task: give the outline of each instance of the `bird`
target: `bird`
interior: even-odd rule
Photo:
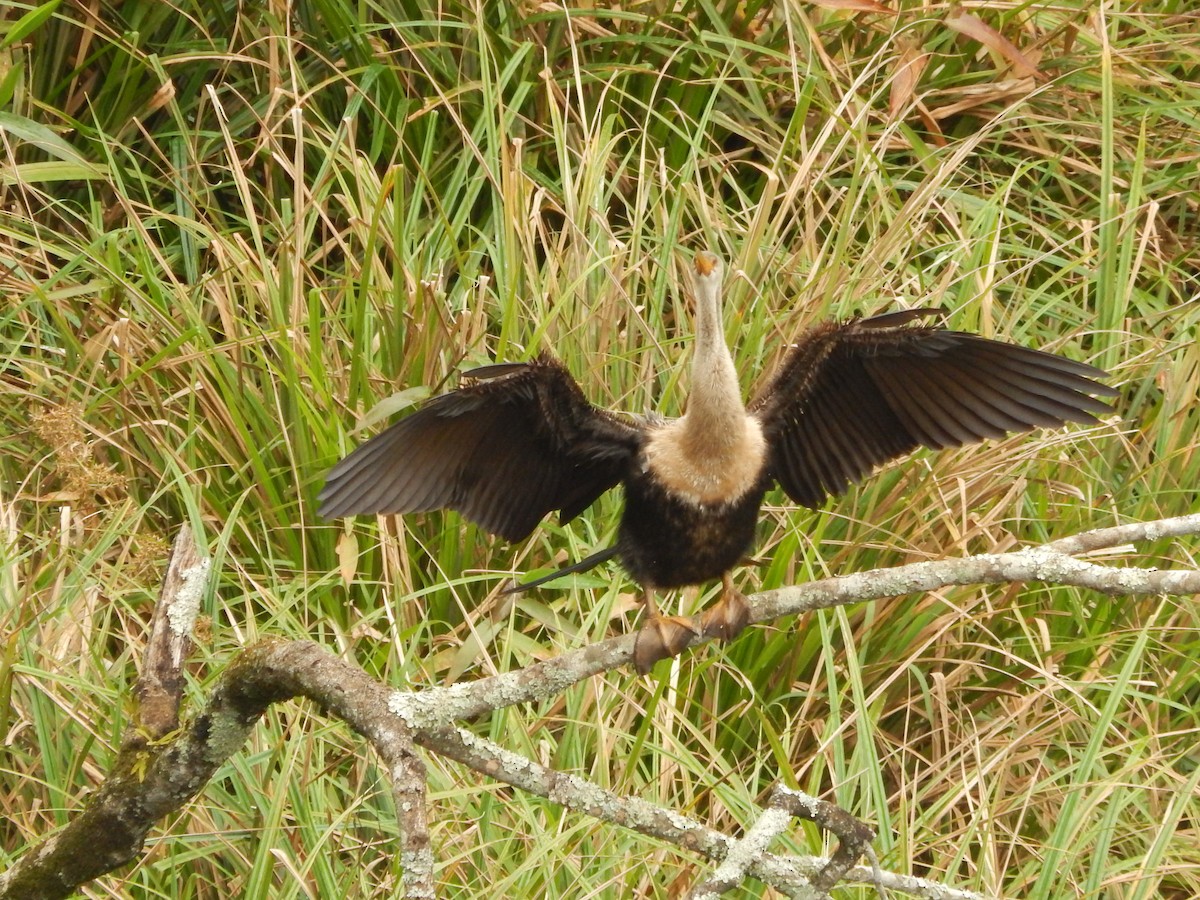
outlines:
[[[732,640],[749,624],[748,600],[734,585],[732,572],[751,552],[761,505],[776,482],[794,503],[815,509],[884,463],[922,447],[945,449],[1070,422],[1094,425],[1118,392],[1101,381],[1106,371],[1062,356],[929,323],[942,310],[921,308],[816,324],[791,345],[774,375],[745,403],[722,323],[723,264],[715,254],[702,250],[692,257],[695,339],[685,411],[677,418],[616,412],[593,405],[564,365],[546,350],[526,361],[497,363],[465,372],[459,387],[428,400],[416,411],[360,445],[330,469],[318,498],[323,518],[452,509],[487,531],[514,542],[526,538],[555,509],[564,523],[573,519],[611,488],[623,486],[624,504],[614,544],[548,576],[514,587],[524,590],[615,557],[640,588],[646,618],[635,639],[633,662],[640,673],[681,652],[698,636]],[[656,604],[656,593],[717,580],[723,582],[720,598],[697,619],[662,614]]]

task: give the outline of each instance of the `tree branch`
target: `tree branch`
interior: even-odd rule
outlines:
[[[409,692],[394,691],[311,642],[264,641],[238,654],[219,678],[205,709],[176,734],[183,664],[190,645],[190,633],[207,574],[207,564],[184,529],[176,542],[135,692],[140,702],[109,776],[70,824],[29,850],[0,879],[0,898],[55,898],[68,896],[78,885],[135,859],[150,828],[196,795],[224,761],[241,747],[256,721],[271,704],[297,696],[310,698],[368,740],[389,766],[400,821],[406,896],[434,897],[433,861],[426,815],[425,766],[413,748],[415,743],[495,778],[569,808],[680,846],[726,866],[719,867],[703,888],[711,893],[750,874],[792,896],[811,896],[838,881],[872,883],[919,896],[977,900],[978,895],[918,879],[851,865],[867,845],[866,827],[834,806],[778,790],[773,809],[806,815],[839,835],[841,845],[832,860],[767,854],[765,845],[787,823],[770,809],[740,842],[681,815],[631,797],[619,797],[575,775],[554,771],[457,727],[455,723],[497,708],[557,695],[585,677],[632,662],[634,635],[615,638],[515,672],[460,685]],[[1130,542],[1200,533],[1200,515],[1097,530],[1024,551],[902,566],[762,593],[751,598],[752,621],[952,585],[1040,580],[1082,586],[1110,594],[1200,594],[1200,572],[1102,566],[1069,557]]]
[[[1148,568],[1102,566],[1072,558],[1067,552],[1090,552],[1124,543],[1200,533],[1200,514],[1094,530],[1048,544],[1012,552],[919,563],[830,578],[748,596],[751,623],[761,623],[790,615],[955,586],[1035,581],[1090,588],[1111,595],[1187,595],[1200,592],[1200,571],[1164,571]],[[394,695],[391,708],[416,730],[468,719],[495,709],[557,695],[575,683],[599,673],[631,663],[635,633],[610,639],[520,669],[472,682]],[[695,646],[711,639],[695,636],[688,646]]]
[[[461,728],[442,726],[420,736],[417,741],[431,750],[459,762],[486,775],[568,808],[673,844],[718,862],[727,858],[739,842],[673,810],[662,808],[636,797],[621,797],[576,775],[555,771]],[[829,865],[830,859],[810,856],[779,856],[765,852],[748,863],[747,872],[789,896],[812,890],[812,880]],[[882,884],[891,889],[931,900],[984,900],[983,895],[968,891],[958,890],[925,879],[888,873],[875,873],[872,869],[859,866],[848,870],[841,880],[849,883]]]
[[[155,606],[142,663],[141,674],[134,692],[138,702],[134,720],[150,740],[158,740],[176,729],[184,682],[183,665],[192,648],[192,634],[207,584],[210,561],[199,549],[188,526],[183,525],[175,540],[158,602]]]

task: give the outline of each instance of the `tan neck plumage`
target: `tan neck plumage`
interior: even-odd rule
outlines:
[[[720,298],[722,266],[713,254],[700,253],[695,260],[696,337],[690,390],[686,414],[653,434],[645,450],[647,466],[669,490],[690,502],[709,504],[735,501],[759,481],[766,455],[766,441],[758,421],[746,414],[732,358],[724,339]]]
[[[746,413],[733,361],[724,337],[721,306],[721,264],[710,254],[699,254],[696,261],[695,296],[696,311],[695,315],[696,333],[691,382],[686,412],[682,420],[681,440],[689,453],[723,455],[723,451],[738,444],[746,427]]]

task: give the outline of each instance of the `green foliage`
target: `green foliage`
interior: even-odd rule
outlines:
[[[1123,386],[1115,415],[1100,427],[1026,436],[893,466],[817,513],[773,499],[745,587],[767,587],[912,560],[1002,550],[1097,526],[1195,511],[1200,480],[1196,135],[1200,129],[1199,37],[1183,23],[1189,4],[1012,3],[977,9],[979,20],[1038,69],[1022,78],[1019,59],[955,27],[953,4],[895,2],[896,15],[839,13],[820,4],[634,3],[571,11],[550,4],[74,2],[8,6],[0,18],[0,380],[7,400],[0,408],[0,720],[5,730],[2,848],[7,858],[67,819],[113,758],[168,540],[186,520],[217,557],[209,641],[196,653],[202,678],[259,635],[316,638],[396,685],[416,686],[506,670],[636,625],[633,586],[612,569],[506,603],[496,593],[511,574],[576,558],[610,541],[620,498],[607,498],[570,526],[550,522],[524,546],[508,547],[449,515],[329,524],[314,517],[323,471],[363,436],[353,428],[375,403],[411,386],[439,391],[461,365],[555,349],[598,403],[677,414],[686,388],[689,330],[683,273],[692,251],[709,246],[730,263],[727,327],[746,385],[777,362],[789,339],[812,321],[912,304],[945,306],[952,325],[1098,362]],[[1197,612],[1187,602],[1110,599],[1075,590],[1029,586],[902,598],[753,630],[729,648],[706,648],[642,680],[623,670],[579,686],[554,703],[499,712],[478,726],[509,747],[736,832],[777,781],[825,795],[879,826],[882,864],[988,893],[1034,898],[1197,896]],[[148,862],[88,891],[172,897],[385,895],[399,881],[387,779],[348,730],[294,705],[277,710],[228,769],[154,844]],[[431,758],[434,837],[445,896],[667,896],[694,867],[678,850],[581,818]],[[1196,565],[1186,546],[1166,542],[1113,556],[1137,565]],[[817,853],[827,838],[798,828],[780,847]]]

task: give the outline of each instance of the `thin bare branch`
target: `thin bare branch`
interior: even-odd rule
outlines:
[[[812,821],[839,837],[839,846],[827,865],[812,879],[813,887],[825,893],[844,879],[846,874],[865,853],[876,836],[873,829],[835,804],[799,791],[777,786],[772,794],[771,806],[785,810],[794,816]]]
[[[1021,582],[1038,582],[1081,587],[1110,595],[1188,595],[1200,592],[1200,571],[1161,570],[1100,565],[1071,557],[1043,546],[1002,554],[987,554],[959,559],[919,563],[844,576],[756,594],[752,606],[752,621],[760,621],[867,600],[930,591],[953,585],[995,584]]]
[[[1089,552],[1118,544],[1200,533],[1200,515],[1192,515],[1088,532],[1050,544],[1007,553],[918,563],[829,578],[749,596],[751,623],[761,623],[785,616],[958,585],[1043,582],[1084,587],[1113,595],[1188,595],[1200,592],[1200,572],[1104,566],[1072,558],[1066,552]],[[578,681],[631,662],[635,635],[626,635],[597,643],[521,669],[472,682],[392,696],[392,709],[416,730],[473,718],[491,710],[554,696]],[[695,637],[690,646],[700,644],[709,638]]]
[[[793,817],[789,811],[776,806],[768,806],[740,840],[733,841],[725,858],[707,878],[696,886],[688,895],[689,900],[711,900],[741,885],[747,876],[751,863],[762,858],[771,842],[788,827]]]
[[[814,896],[826,897],[830,889],[845,879],[857,860],[869,851],[876,834],[870,827],[834,804],[780,785],[773,790],[766,810],[740,840],[734,843],[725,859],[710,877],[688,894],[691,900],[711,900],[739,886],[747,875],[751,864],[763,856],[772,840],[787,827],[793,817],[810,820],[839,837],[839,848],[823,867],[811,877],[810,884]],[[882,890],[880,876],[872,871],[878,887]]]
[[[1123,545],[1190,535],[1200,534],[1200,513],[1146,522],[1135,522],[1087,531],[1051,542],[1045,546],[1050,550],[1070,555],[1079,555]]]
[[[441,727],[416,738],[424,746],[498,780],[547,799],[562,806],[671,843],[717,861],[725,860],[739,842],[671,809],[662,808],[636,797],[621,797],[578,776],[556,771],[460,728]],[[807,856],[781,856],[764,852],[748,866],[749,874],[789,896],[812,896],[812,878],[829,865],[829,859]],[[986,900],[982,894],[955,889],[923,879],[884,872],[878,874],[870,868],[861,866],[850,869],[841,880],[846,883],[881,884],[892,890],[931,900]]]
[[[393,793],[402,840],[401,859],[406,897],[412,900],[431,900],[436,896],[434,878],[434,862],[427,815],[426,766],[414,748],[411,737],[406,728],[399,728],[395,752],[385,743],[377,742],[376,747],[390,767],[393,781]]]

